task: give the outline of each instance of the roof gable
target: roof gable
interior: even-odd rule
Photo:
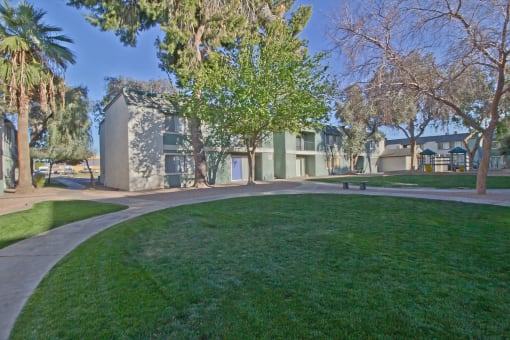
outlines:
[[[380,156],[380,158],[399,157],[407,157],[411,156],[411,149],[407,148],[403,148],[405,149],[386,149]],[[420,152],[419,148],[416,153],[417,154],[419,154],[419,150]]]
[[[420,137],[417,140],[417,144],[424,144],[428,142],[438,142],[436,143],[449,142],[462,141],[469,136],[469,133],[462,133],[458,134],[452,134],[432,136]],[[386,145],[409,145],[410,143],[409,138],[404,138],[400,139],[386,140]]]
[[[176,105],[175,105],[172,97],[168,95],[152,93],[125,88],[105,107],[105,111],[120,97],[124,98],[127,106],[147,108],[154,109],[161,113],[166,114],[171,114],[177,112]]]

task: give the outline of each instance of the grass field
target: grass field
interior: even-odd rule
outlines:
[[[360,181],[368,181],[367,186],[380,187],[421,187],[447,189],[474,189],[476,186],[476,175],[470,174],[416,174],[412,175],[395,175],[373,176],[365,176],[361,175],[357,176],[324,178],[312,179],[312,181],[317,181],[333,183],[339,183],[345,181],[359,182]],[[510,188],[510,176],[489,176],[487,179],[487,188],[492,189],[498,188],[505,189]]]
[[[293,196],[271,196],[219,201],[170,209],[145,215],[123,223],[100,234],[82,244],[51,271],[25,306],[13,330],[12,339],[45,338],[155,338],[196,339],[273,338],[510,338],[510,208],[402,198],[337,195],[297,195]]]
[[[31,209],[0,216],[0,249],[18,241],[34,236],[51,229],[61,226],[65,224],[108,213],[121,210],[127,208],[126,206],[88,201],[75,200],[73,201],[51,201],[36,203]]]

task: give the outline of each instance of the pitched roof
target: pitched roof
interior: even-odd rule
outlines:
[[[380,158],[396,157],[400,157],[411,156],[411,149],[409,148],[403,148],[401,149],[386,149],[380,156]],[[418,147],[416,150],[416,154],[420,154],[420,150]]]
[[[424,144],[428,142],[438,142],[436,143],[462,141],[467,137],[468,137],[469,133],[461,133],[459,134],[452,134],[432,136],[420,137],[417,140],[417,144]],[[393,145],[397,144],[402,145],[409,145],[410,143],[409,138],[403,138],[401,139],[386,140],[386,145]]]
[[[327,125],[325,128],[325,133],[328,135],[342,135],[342,133],[340,128],[335,126]]]
[[[160,112],[166,114],[174,113],[177,111],[176,106],[174,103],[175,98],[168,95],[152,93],[148,92],[140,91],[124,88],[105,108],[106,111],[110,105],[117,100],[120,96],[124,97],[127,105],[132,106],[156,109]]]
[[[448,152],[451,153],[464,153],[464,155],[468,151],[460,147],[456,147],[454,148]]]
[[[429,149],[427,149],[423,150],[421,153],[420,151],[420,155],[430,155],[428,156],[436,155],[437,153]]]

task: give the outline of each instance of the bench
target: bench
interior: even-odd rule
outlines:
[[[361,181],[357,182],[341,182],[343,187],[343,189],[349,189],[349,184],[354,185],[359,185],[359,190],[366,190],[366,187],[367,181]]]

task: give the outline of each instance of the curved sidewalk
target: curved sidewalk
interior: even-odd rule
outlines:
[[[142,214],[176,206],[229,198],[264,195],[314,193],[354,194],[411,197],[460,201],[465,202],[510,206],[510,190],[491,190],[487,196],[479,196],[469,190],[386,189],[382,188],[369,188],[363,192],[357,189],[343,190],[340,185],[315,182],[289,182],[283,181],[249,186],[234,186],[204,189],[166,190],[142,193],[129,193],[113,191],[76,190],[60,189],[56,191],[56,196],[45,196],[29,197],[33,201],[53,199],[84,199],[123,204],[129,207],[125,210],[72,223],[11,245],[0,250],[0,339],[7,339],[17,317],[23,306],[35,288],[54,265],[81,243],[96,234],[114,225]]]

